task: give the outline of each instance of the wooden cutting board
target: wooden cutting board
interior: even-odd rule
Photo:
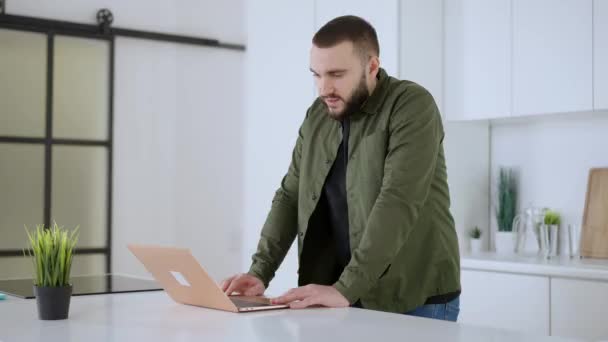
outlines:
[[[580,253],[581,257],[600,258],[608,258],[608,168],[594,168],[590,170],[589,175],[583,220],[581,228]]]

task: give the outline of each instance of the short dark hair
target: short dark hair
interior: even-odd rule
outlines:
[[[372,25],[361,17],[350,15],[346,15],[335,18],[327,23],[317,31],[312,40],[313,44],[321,48],[326,48],[334,46],[345,41],[351,41],[355,50],[365,61],[372,56],[379,56],[379,45],[376,32]]]

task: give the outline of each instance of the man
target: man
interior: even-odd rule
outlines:
[[[353,16],[343,16],[330,21],[315,34],[310,56],[310,66],[319,95],[307,112],[299,134],[288,171],[275,195],[249,272],[231,277],[221,284],[226,293],[238,292],[248,295],[262,295],[297,236],[299,259],[299,287],[271,301],[279,304],[288,303],[292,309],[316,305],[338,307],[356,306],[371,309],[456,321],[459,310],[460,280],[458,242],[451,213],[445,161],[442,142],[444,135],[440,114],[432,97],[424,88],[410,81],[401,81],[389,76],[380,68],[378,40],[374,28],[363,19]]]

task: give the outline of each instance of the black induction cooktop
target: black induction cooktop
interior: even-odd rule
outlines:
[[[121,275],[100,275],[74,276],[70,279],[73,286],[73,296],[84,295],[133,292],[154,291],[162,290],[158,284],[154,281]],[[0,280],[0,292],[10,295],[28,299],[34,298],[33,287],[33,279],[13,279],[11,280]]]

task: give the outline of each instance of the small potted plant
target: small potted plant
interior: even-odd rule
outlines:
[[[481,250],[481,237],[482,233],[481,229],[477,226],[474,227],[474,228],[469,231],[470,242],[471,252],[474,253],[479,253]]]
[[[517,201],[517,181],[514,173],[512,169],[501,167],[499,171],[498,188],[497,198],[498,202],[496,209],[496,219],[498,227],[498,232],[496,232],[495,241],[496,252],[503,254],[510,254],[515,252],[515,236],[513,232],[513,222],[516,215]]]
[[[560,214],[553,210],[549,210],[545,213],[544,220],[544,228],[548,238],[544,241],[548,242],[547,249],[550,256],[557,256],[559,226],[561,223],[561,218]]]
[[[34,293],[36,298],[39,318],[43,320],[53,320],[66,319],[68,316],[70,300],[72,292],[72,285],[70,281],[70,274],[73,257],[73,252],[78,239],[78,226],[70,232],[54,223],[52,227],[45,228],[44,225],[37,225],[35,230],[31,233],[26,226],[26,231],[29,241],[29,247],[23,252],[31,258],[34,268]]]

